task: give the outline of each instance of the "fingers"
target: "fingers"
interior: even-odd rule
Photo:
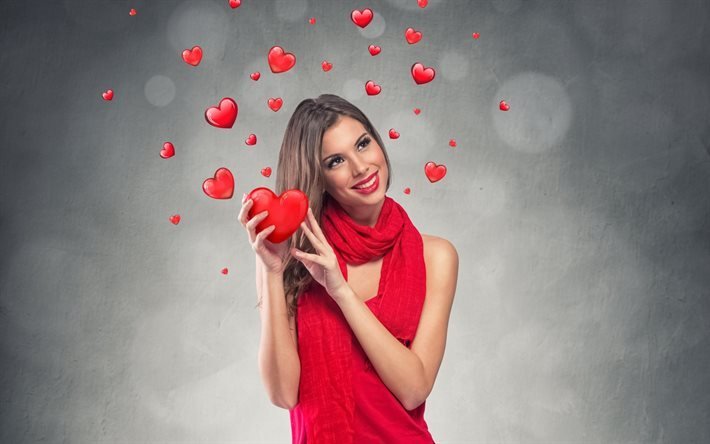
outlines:
[[[250,240],[253,243],[256,237],[255,229],[256,231],[256,226],[268,216],[268,209],[251,218],[246,224],[245,226],[249,234]]]
[[[242,201],[242,206],[238,215],[238,219],[240,223],[244,226],[246,225],[248,213],[253,204],[253,200],[251,199],[245,201],[246,197],[246,195],[244,195]]]
[[[252,246],[253,246],[254,251],[258,251],[263,247],[265,238],[272,232],[275,230],[275,225],[271,225],[263,230],[256,236]]]
[[[304,261],[309,262],[316,263],[320,265],[325,266],[324,258],[320,255],[309,253],[304,252],[295,248],[292,248],[292,254],[300,261]]]
[[[308,213],[308,218],[310,222],[311,227],[313,227],[314,234],[315,233],[318,237],[318,238],[324,241],[325,237],[317,221],[316,220],[311,208],[309,206]]]
[[[320,253],[324,253],[324,247],[321,240],[317,238],[314,234],[309,228],[306,222],[304,220],[301,224],[301,227],[315,249]]]

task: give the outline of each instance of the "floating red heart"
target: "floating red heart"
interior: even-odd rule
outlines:
[[[236,102],[230,98],[226,97],[222,99],[217,107],[209,107],[205,112],[205,116],[206,120],[209,124],[218,128],[231,128],[236,120],[238,113],[238,107]]]
[[[195,46],[191,49],[185,49],[182,53],[182,57],[185,62],[193,66],[197,66],[200,62],[203,54],[201,46]]]
[[[381,87],[370,80],[366,83],[365,88],[368,95],[376,95],[380,93],[381,91]]]
[[[259,80],[260,76],[260,72],[255,72],[251,74],[250,73],[250,78],[255,81]]]
[[[417,84],[424,84],[429,82],[434,79],[435,75],[435,70],[430,67],[426,67],[421,63],[417,62],[411,66],[411,73],[414,80]]]
[[[175,153],[174,146],[171,142],[164,142],[163,147],[160,152],[160,157],[166,159],[174,156]]]
[[[400,137],[400,133],[399,133],[392,128],[392,129],[389,130],[389,137],[392,139],[396,139]]]
[[[357,10],[353,10],[351,14],[351,19],[358,27],[364,28],[370,23],[373,17],[373,10],[367,8],[362,11]]]
[[[245,143],[248,145],[255,145],[257,141],[255,134],[254,135],[253,133],[249,135],[247,139],[245,139]]]
[[[425,173],[429,181],[433,183],[438,181],[442,179],[446,174],[447,170],[445,165],[438,165],[432,161],[430,161],[425,164]]]
[[[410,44],[415,44],[420,41],[422,37],[422,33],[417,31],[410,27],[406,29],[405,34],[406,41]]]
[[[381,51],[381,47],[379,46],[373,45],[369,45],[368,48],[369,51],[372,56],[374,56],[380,53]]]
[[[473,34],[472,32],[472,38],[474,39],[478,39],[480,35],[478,32],[474,32]]]
[[[268,105],[270,109],[275,112],[279,110],[283,104],[283,100],[280,98],[269,98],[268,101]]]
[[[313,17],[312,16],[309,20],[309,22],[312,26],[313,25],[316,23],[316,19]]]
[[[130,17],[131,16],[135,16],[137,13],[136,9],[132,8],[131,8],[129,12]]]
[[[421,111],[422,110],[418,108],[414,108],[414,110],[413,110],[416,115],[419,115]]]
[[[102,95],[103,99],[107,101],[111,101],[114,95],[114,94],[113,90],[109,89],[102,93]]]
[[[309,204],[307,196],[301,191],[297,189],[293,189],[286,191],[279,196],[268,188],[264,187],[259,187],[250,192],[246,200],[252,199],[253,203],[247,216],[248,219],[266,210],[269,214],[256,227],[256,234],[274,224],[276,228],[267,236],[267,240],[274,243],[279,243],[289,238],[292,234],[296,232],[305,218],[307,213]]]
[[[456,147],[457,145],[455,139],[450,139],[449,144],[452,147]]]
[[[182,217],[178,214],[177,214],[169,217],[170,222],[176,225],[180,222],[181,218]]]
[[[222,269],[221,272],[223,275],[227,275],[228,273],[228,267],[227,269],[226,267]]]
[[[411,189],[408,187],[404,189],[404,193],[408,195],[411,193]]]
[[[268,57],[268,63],[270,68],[273,73],[280,73],[288,71],[295,65],[296,61],[295,55],[291,53],[287,53],[279,46],[274,46],[269,50]]]
[[[502,111],[507,111],[511,108],[510,107],[503,99],[499,104],[499,109]]]
[[[333,64],[324,60],[322,63],[322,70],[325,72],[331,71]]]
[[[266,167],[261,170],[261,174],[265,177],[270,177],[272,171],[271,167]]]
[[[229,169],[222,167],[217,169],[213,178],[208,178],[203,182],[202,187],[203,190],[206,195],[215,199],[228,199],[232,197],[234,189],[234,177]]]
[[[419,8],[425,8],[428,4],[428,0],[417,0]]]
[[[234,9],[240,6],[241,2],[241,0],[230,0],[229,3],[230,7],[233,9]]]

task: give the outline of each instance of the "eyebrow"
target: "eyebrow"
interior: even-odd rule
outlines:
[[[362,138],[366,136],[367,134],[367,132],[365,132],[361,135],[360,135],[356,141],[353,146],[356,147],[358,146]],[[322,160],[322,162],[326,162],[331,158],[340,154],[341,153],[337,153],[330,155]]]

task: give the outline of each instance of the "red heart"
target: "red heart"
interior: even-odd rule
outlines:
[[[226,168],[222,167],[217,169],[213,178],[208,178],[203,182],[202,187],[203,190],[206,195],[215,199],[228,199],[232,197],[234,189],[234,179],[230,170]]]
[[[260,72],[255,72],[251,74],[250,77],[252,80],[257,81],[260,77]]]
[[[362,11],[357,10],[353,10],[351,14],[351,19],[358,27],[364,28],[370,23],[373,17],[373,10],[367,8]]]
[[[264,187],[259,187],[250,192],[246,200],[252,199],[253,203],[247,216],[248,220],[267,209],[269,215],[256,226],[256,234],[274,224],[275,228],[266,238],[273,243],[279,243],[289,238],[300,226],[301,222],[305,219],[309,205],[307,196],[298,189],[291,189],[278,196],[268,188]]]
[[[395,139],[399,138],[400,134],[392,128],[392,129],[389,130],[389,136],[391,139]]]
[[[408,195],[411,193],[411,189],[408,187],[404,189],[404,193]]]
[[[325,72],[327,72],[331,70],[333,65],[332,64],[332,63],[325,61],[323,61],[322,64],[322,70]]]
[[[414,44],[420,41],[422,37],[422,33],[414,30],[413,28],[409,27],[405,32],[405,37],[406,39],[409,44]]]
[[[430,161],[425,164],[425,173],[430,182],[434,183],[442,179],[446,174],[447,170],[445,165],[438,165],[433,162],[434,161]]]
[[[420,8],[425,8],[428,4],[428,0],[417,0],[418,4]]]
[[[205,116],[206,120],[209,124],[218,128],[231,128],[236,120],[238,112],[238,108],[237,103],[232,99],[227,97],[222,99],[217,107],[209,107],[205,112]]]
[[[450,139],[449,144],[452,147],[456,147],[457,145],[455,139]]]
[[[271,173],[272,173],[272,169],[270,167],[266,167],[261,170],[261,174],[266,177],[270,177]]]
[[[477,39],[479,38],[480,34],[478,32],[474,32],[473,34],[472,32],[472,38]]]
[[[253,133],[249,135],[247,139],[245,139],[245,143],[248,145],[255,145],[257,141],[255,134],[254,135]]]
[[[380,46],[373,45],[369,45],[368,49],[371,55],[374,56],[380,53],[381,51],[381,50]]]
[[[380,93],[381,91],[381,87],[370,80],[366,83],[365,88],[368,95],[376,95]]]
[[[511,108],[510,107],[503,99],[499,104],[499,109],[502,111],[507,111]]]
[[[313,17],[309,19],[309,23],[312,25],[314,25],[316,23],[316,19]]]
[[[415,114],[418,115],[420,114],[421,110],[419,108],[415,108],[414,111]]]
[[[274,46],[269,50],[268,57],[268,63],[272,72],[275,73],[280,73],[285,72],[289,70],[295,65],[296,61],[295,55],[291,53],[287,53],[279,46]]]
[[[273,110],[274,112],[278,111],[281,107],[284,101],[280,98],[269,98],[268,100],[268,104],[269,108]]]
[[[103,99],[107,101],[111,101],[113,97],[114,93],[113,90],[109,89],[102,93],[102,95]]]
[[[414,80],[417,84],[424,84],[429,82],[434,79],[435,75],[435,70],[432,68],[426,68],[422,63],[416,62],[418,63],[413,64],[411,69],[411,73]]]
[[[182,217],[178,214],[177,214],[169,217],[170,222],[176,225],[180,222],[181,218]]]
[[[136,9],[132,8],[131,8],[129,12],[130,17],[131,16],[135,16],[137,13]]]
[[[192,50],[186,49],[182,52],[182,57],[185,62],[193,66],[197,66],[200,62],[203,54],[201,46],[193,46]]]
[[[228,273],[228,267],[227,269],[226,267],[222,269],[221,272],[222,274],[227,275]]]
[[[174,156],[175,153],[174,146],[171,142],[165,142],[160,152],[160,157],[166,159]]]
[[[234,9],[240,6],[241,2],[241,0],[230,0],[229,3],[230,7],[233,9]]]

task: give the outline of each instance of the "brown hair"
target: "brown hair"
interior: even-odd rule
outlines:
[[[382,149],[389,172],[386,188],[388,190],[391,182],[392,172],[390,161],[381,138],[369,120],[361,110],[346,100],[334,94],[323,94],[314,99],[308,98],[300,102],[289,120],[279,154],[276,178],[276,195],[293,188],[301,190],[307,195],[310,206],[317,221],[321,224],[321,214],[326,198],[331,198],[325,190],[325,180],[321,164],[323,136],[327,129],[336,124],[342,116],[348,116],[359,121],[370,135],[374,138]],[[289,318],[296,314],[298,296],[314,280],[303,264],[288,253],[285,259],[284,274],[284,289]],[[287,240],[288,252],[295,243],[297,249],[311,253],[316,253],[314,248],[301,228]]]

